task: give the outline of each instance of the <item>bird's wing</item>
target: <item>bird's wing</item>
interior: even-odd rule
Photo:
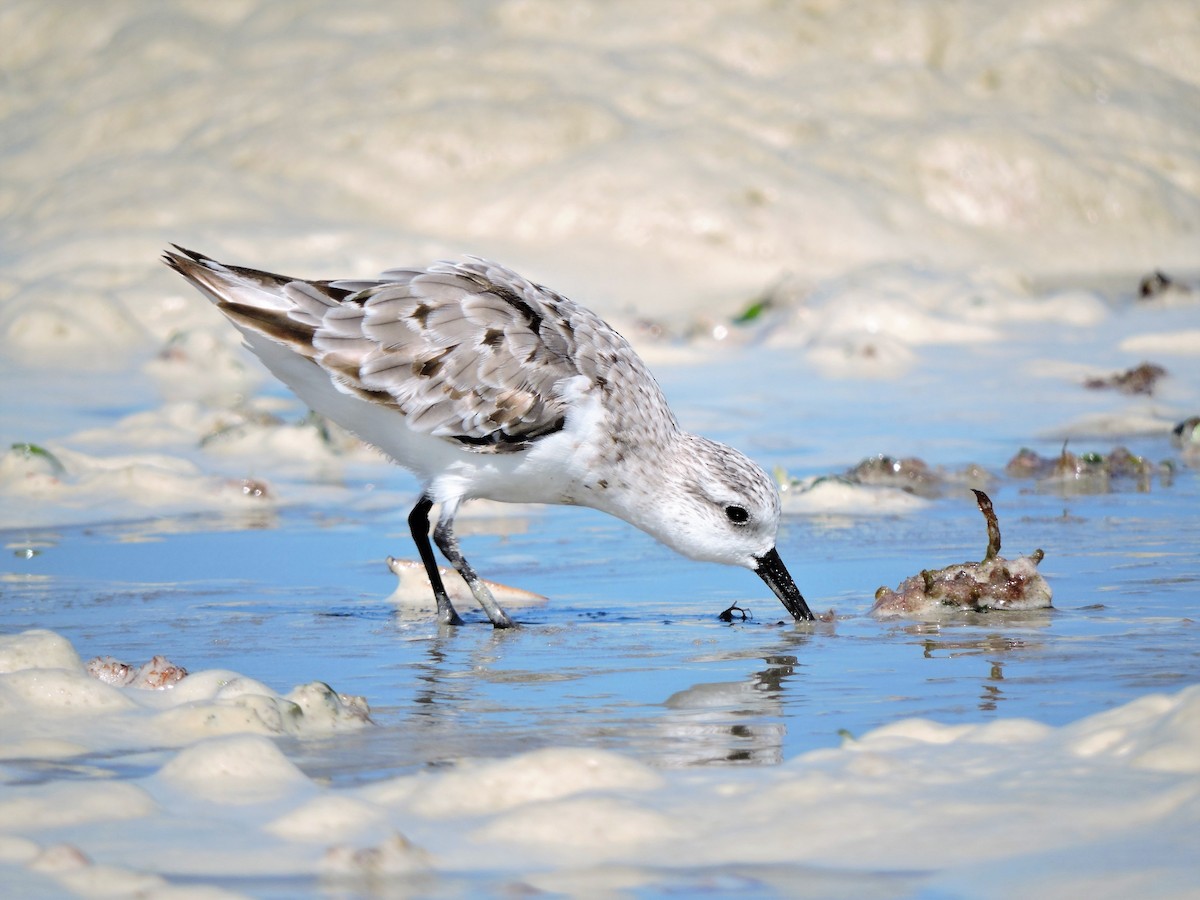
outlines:
[[[580,345],[625,343],[594,314],[496,264],[475,258],[418,269],[389,270],[380,281],[309,282],[221,264],[179,247],[179,253],[167,252],[166,261],[208,295],[236,323],[285,345],[319,365],[341,390],[395,407],[413,429],[456,441],[479,452],[510,452],[562,428],[567,414],[564,383],[581,373],[596,381],[604,361],[589,353],[579,354]]]

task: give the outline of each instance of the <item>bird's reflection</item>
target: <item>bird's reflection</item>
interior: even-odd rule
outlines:
[[[437,635],[427,642],[424,661],[416,664],[418,688],[413,696],[415,724],[428,725],[462,714],[465,700],[471,697],[477,687],[478,679],[470,676],[489,672],[494,665],[502,660],[504,644],[511,633],[503,630],[492,630],[486,639],[476,642],[465,658],[459,653],[450,651],[462,649],[455,643],[456,635],[453,626],[441,626]]]
[[[801,668],[794,635],[780,643],[778,634],[751,658],[745,649],[726,658],[761,660],[745,678],[727,682],[700,682],[669,695],[656,708],[651,700],[634,701],[620,689],[588,694],[588,703],[566,703],[536,689],[547,681],[579,680],[587,683],[592,670],[551,668],[528,671],[510,666],[530,648],[516,649],[530,638],[519,629],[496,631],[486,637],[447,630],[430,635],[414,668],[411,701],[402,713],[406,751],[423,755],[426,766],[465,756],[491,756],[562,744],[597,745],[650,758],[655,765],[671,767],[720,764],[773,765],[783,760],[786,733],[785,698],[794,692],[788,684]],[[493,686],[501,682],[514,688],[498,702]]]
[[[669,696],[663,703],[666,713],[656,721],[657,738],[662,743],[661,764],[669,766],[689,766],[723,764],[773,765],[782,762],[787,731],[784,708],[787,681],[795,676],[799,663],[797,654],[775,652],[761,656],[764,666],[742,680],[727,682],[703,682]]]

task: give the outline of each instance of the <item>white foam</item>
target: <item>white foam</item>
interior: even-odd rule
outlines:
[[[295,794],[297,790],[309,789],[309,782],[301,771],[282,754],[276,745],[266,738],[246,735],[237,735],[206,740],[186,747],[158,772],[158,777],[173,788],[205,802],[240,805],[260,804]]]
[[[149,746],[181,746],[204,738],[237,734],[312,736],[365,728],[370,720],[364,700],[340,695],[321,682],[298,686],[284,696],[256,680],[229,671],[205,670],[187,675],[164,691],[147,690],[138,685],[115,686],[90,675],[73,649],[61,636],[40,629],[0,638],[0,714],[8,724],[0,732],[0,759],[36,755],[59,759],[82,752],[83,747],[101,749],[125,745],[134,736]],[[36,722],[32,728],[20,728],[21,721]],[[80,732],[81,723],[88,723],[86,734]]]
[[[902,514],[916,512],[929,505],[929,501],[899,488],[851,483],[841,478],[810,478],[801,483],[789,486],[782,494],[783,511],[788,514],[851,516],[874,516]]]
[[[256,733],[186,741],[151,776],[138,782],[64,779],[8,788],[0,799],[0,861],[50,878],[154,879],[156,846],[168,853],[169,869],[238,875],[338,873],[355,877],[388,871],[454,875],[489,870],[546,890],[604,866],[604,877],[618,877],[631,888],[652,884],[667,870],[690,871],[746,864],[795,886],[816,866],[828,872],[910,874],[934,889],[1001,862],[1018,871],[1036,864],[1067,894],[1094,883],[1091,871],[1073,864],[1086,847],[1122,843],[1130,853],[1105,863],[1116,877],[1141,881],[1153,870],[1148,896],[1173,897],[1194,867],[1190,852],[1200,786],[1200,686],[1169,695],[1155,694],[1058,728],[1022,719],[954,726],[907,718],[827,749],[812,751],[771,768],[654,770],[619,753],[585,748],[545,748],[497,760],[475,760],[358,787],[324,787],[297,768],[271,739]],[[17,714],[2,712],[5,738],[32,734],[62,720],[61,708],[32,703]],[[105,745],[99,721],[124,718],[124,710],[100,707],[73,719],[72,737],[89,750]],[[56,643],[43,633],[6,641],[6,657]],[[187,842],[171,838],[183,817],[189,821]],[[114,868],[92,870],[92,859],[101,851]],[[257,831],[229,828],[233,820],[257,823]],[[48,827],[63,845],[41,843]],[[244,681],[240,696],[263,690]],[[139,738],[132,732],[124,745],[136,750]]]
[[[1183,329],[1169,332],[1153,332],[1133,335],[1121,341],[1119,346],[1122,351],[1134,354],[1163,354],[1172,356],[1185,355],[1195,356],[1200,354],[1200,329]]]
[[[196,464],[177,455],[142,453],[87,454],[64,446],[52,445],[47,447],[57,464],[17,448],[0,455],[0,494],[5,502],[0,508],[0,527],[33,526],[102,520],[109,521],[145,516],[149,511],[160,513],[207,510],[236,512],[262,509],[270,502],[265,495],[250,488],[250,481],[205,474]]]
[[[726,0],[680,19],[649,7],[619,14],[585,2],[567,13],[533,0],[501,4],[483,16],[464,3],[394,21],[388,9],[365,0],[328,10],[275,10],[249,0],[218,16],[182,2],[112,8],[88,21],[87,35],[28,1],[11,7],[23,38],[10,64],[23,100],[0,110],[9,141],[0,160],[0,194],[9,223],[0,275],[0,344],[32,390],[54,372],[132,368],[174,398],[226,410],[242,401],[263,375],[201,299],[187,296],[156,261],[165,237],[198,242],[227,258],[307,276],[370,276],[383,267],[471,251],[499,258],[613,317],[674,322],[688,338],[649,348],[654,360],[703,360],[713,344],[733,345],[727,322],[748,301],[786,274],[816,288],[803,307],[769,329],[772,344],[803,347],[814,369],[831,377],[894,378],[911,370],[928,346],[997,341],[1015,322],[1093,326],[1108,314],[1095,295],[1076,287],[1041,297],[1027,286],[1035,276],[1193,267],[1200,216],[1200,139],[1182,110],[1196,106],[1197,24],[1168,3],[1052,6],[1021,0],[998,17],[971,7],[938,2],[901,15],[889,7],[776,8],[753,11]],[[172,512],[222,493],[205,476],[256,453],[323,467],[322,450],[275,430],[247,428],[196,451],[162,443],[164,452],[200,465],[198,471],[133,471],[124,499],[139,509]],[[18,504],[30,524],[81,521],[118,499],[77,480],[39,489],[35,500],[10,480],[0,484],[0,508]],[[1194,334],[1152,332],[1127,337],[1129,352],[1190,353]],[[295,91],[295,70],[328,65],[339,75],[312,92]],[[166,439],[150,422],[133,422],[135,453]],[[725,328],[725,341],[695,338]]]

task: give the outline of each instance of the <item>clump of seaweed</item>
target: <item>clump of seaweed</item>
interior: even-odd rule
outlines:
[[[24,461],[39,464],[49,474],[57,478],[66,474],[66,469],[62,462],[50,451],[39,445],[27,442],[16,442],[11,445],[9,452],[15,457]]]
[[[1142,394],[1151,396],[1158,381],[1167,375],[1167,371],[1164,367],[1148,362],[1144,362],[1137,366],[1106,377],[1093,377],[1085,380],[1084,386],[1089,389],[1115,389],[1122,393],[1132,395]]]
[[[804,493],[826,482],[834,482],[849,486],[891,489],[925,499],[932,499],[943,496],[961,487],[988,488],[996,481],[995,477],[983,467],[973,463],[956,470],[932,466],[918,457],[894,457],[883,453],[863,459],[844,473],[806,478],[792,477],[783,467],[775,467],[774,476],[781,491]]]
[[[1123,483],[1130,484],[1138,491],[1145,492],[1150,490],[1152,478],[1156,476],[1165,487],[1171,484],[1176,467],[1172,461],[1164,461],[1156,464],[1118,445],[1107,454],[1092,452],[1076,454],[1068,450],[1065,443],[1058,457],[1044,457],[1029,448],[1022,448],[1006,465],[1005,472],[1011,478],[1036,480],[1040,487],[1072,494],[1098,494],[1111,492]]]
[[[931,466],[922,459],[915,457],[898,458],[881,454],[865,458],[845,473],[845,477],[849,482],[863,485],[892,487],[926,498],[934,498],[942,495],[949,490],[963,486],[983,488],[990,486],[994,479],[982,466],[971,464],[957,471]]]
[[[990,491],[1000,477],[1035,481],[1039,490],[1066,495],[1101,494],[1132,490],[1147,493],[1156,478],[1163,489],[1172,486],[1179,462],[1170,458],[1155,462],[1118,445],[1106,453],[1091,451],[1074,454],[1064,442],[1059,454],[1045,457],[1030,448],[1022,448],[1008,461],[1001,477],[974,462],[956,469],[932,465],[917,457],[899,457],[883,454],[867,457],[842,473],[803,477],[794,476],[781,467],[774,468],[774,477],[781,491],[795,500],[832,485],[859,493],[859,498],[888,497],[886,510],[892,512],[910,511],[913,507],[899,503],[900,499],[915,504],[953,494],[963,487]],[[1200,416],[1193,416],[1176,424],[1170,440],[1180,451],[1184,466],[1200,466]],[[879,509],[861,501],[851,514],[866,514]],[[793,502],[792,511],[801,508]]]
[[[883,586],[877,590],[872,614],[881,617],[893,617],[919,615],[949,609],[970,611],[1039,609],[1049,607],[1052,594],[1050,587],[1036,568],[1045,556],[1040,548],[1030,555],[1009,560],[1000,556],[1001,536],[997,518],[990,499],[982,490],[972,489],[987,525],[988,541],[984,560],[953,565],[937,570],[925,570],[904,580],[895,590]]]
[[[714,342],[739,345],[760,340],[786,319],[791,311],[802,305],[809,290],[808,285],[792,275],[784,275],[747,299],[733,311],[724,313],[698,312],[683,320],[672,320],[644,316],[618,323],[622,332],[627,334],[637,343],[664,345],[707,345]]]

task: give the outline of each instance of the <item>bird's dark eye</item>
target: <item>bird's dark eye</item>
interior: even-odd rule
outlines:
[[[725,508],[726,515],[730,522],[740,525],[747,523],[750,517],[748,512],[745,508],[735,505],[730,505]]]

